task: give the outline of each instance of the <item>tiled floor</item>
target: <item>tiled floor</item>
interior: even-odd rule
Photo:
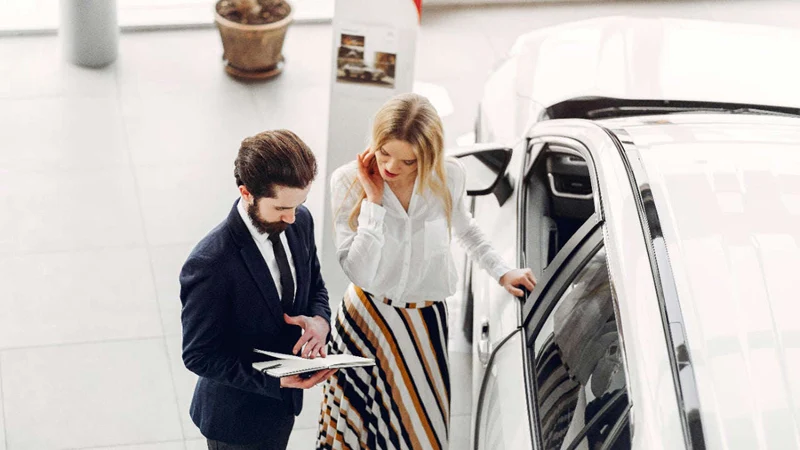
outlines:
[[[331,25],[296,25],[286,41],[287,70],[278,79],[262,84],[241,84],[225,76],[220,64],[220,42],[214,30],[123,34],[118,63],[101,71],[85,70],[60,63],[57,37],[0,38],[0,398],[0,450],[98,449],[189,450],[206,448],[187,412],[195,379],[180,362],[180,332],[177,272],[193,244],[226,215],[236,195],[231,175],[232,160],[240,138],[264,129],[286,127],[298,131],[325,164]],[[481,88],[489,70],[521,32],[561,22],[606,14],[659,15],[792,25],[800,23],[800,5],[791,1],[618,2],[553,4],[429,11],[422,22],[417,59],[417,80],[442,87],[448,94],[453,111],[444,118],[448,145],[470,131]],[[451,302],[452,334],[453,413],[451,449],[468,447],[471,374],[470,348],[460,336],[460,304]],[[319,395],[310,395],[292,438],[292,449],[313,448]],[[309,205],[316,217],[322,217],[322,182],[314,186]]]

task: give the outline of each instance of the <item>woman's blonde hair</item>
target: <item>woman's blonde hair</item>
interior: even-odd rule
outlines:
[[[453,201],[446,183],[443,127],[440,117],[427,98],[413,93],[397,95],[383,105],[374,117],[371,140],[371,151],[375,152],[388,142],[394,140],[404,141],[411,145],[417,158],[417,176],[419,180],[419,195],[428,189],[442,201],[448,226],[450,229],[452,215]],[[362,202],[367,196],[357,179],[356,179],[350,189],[357,189],[358,199],[350,214],[348,224],[354,232],[357,228]]]

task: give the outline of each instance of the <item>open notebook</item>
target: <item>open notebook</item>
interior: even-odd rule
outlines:
[[[307,359],[292,355],[272,352],[254,349],[255,352],[269,356],[276,359],[270,361],[256,362],[252,364],[253,368],[265,373],[270,376],[277,378],[327,369],[340,369],[354,367],[371,366],[375,365],[374,359],[360,357],[351,355],[341,354],[328,355],[324,358]]]

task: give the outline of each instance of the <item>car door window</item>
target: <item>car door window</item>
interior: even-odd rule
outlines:
[[[553,141],[533,142],[529,147],[528,161],[523,174],[524,213],[523,218],[526,232],[525,249],[527,255],[536,256],[527,262],[536,275],[542,274],[544,270],[554,259],[570,239],[595,212],[595,201],[591,175],[594,171],[581,150],[581,145],[574,141],[553,138]]]
[[[529,350],[533,368],[530,381],[535,400],[538,436],[542,450],[597,450],[605,448],[630,449],[630,427],[627,421],[629,406],[623,354],[608,275],[605,251],[601,246],[560,294],[551,311],[537,328],[536,335],[529,339]]]
[[[525,349],[522,338],[522,330],[520,329],[505,340],[496,350],[486,371],[477,418],[476,448],[490,450],[524,450],[532,448],[529,416],[525,413],[528,409],[524,378],[524,355]]]

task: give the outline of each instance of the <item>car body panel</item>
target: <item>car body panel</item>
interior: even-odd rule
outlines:
[[[479,333],[484,322],[490,324],[488,338],[488,356],[502,341],[520,327],[520,302],[511,295],[486,272],[474,264],[467,264],[468,270],[472,271],[472,283],[471,288],[474,296],[473,313],[473,329]],[[496,198],[491,195],[475,197],[475,210],[481,212],[473,217],[481,230],[492,230],[491,242],[496,251],[508,262],[516,264],[518,256],[516,243],[517,205],[517,189],[515,189],[510,198],[501,206]],[[481,362],[479,336],[473,338],[472,363],[473,373],[472,398],[477,399],[480,394],[486,366]],[[507,172],[511,177],[512,186],[516,184],[516,174],[521,171],[524,149],[514,148]],[[473,418],[478,406],[473,402]],[[521,140],[517,146],[525,144]]]
[[[523,361],[517,356],[526,349],[522,331],[518,329],[499,344],[488,367],[486,381],[481,393],[487,409],[506,411],[510,414],[483,415],[484,422],[481,426],[482,434],[479,438],[484,446],[490,448],[505,448],[519,450],[531,450],[533,441],[527,415],[519,413],[527,409],[526,387],[523,379],[507,380],[505,373],[523,372]]]
[[[652,189],[671,262],[696,375],[707,448],[797,448],[800,444],[800,306],[794,280],[800,259],[800,120],[744,116],[682,116],[650,119],[658,124],[626,127],[631,139],[635,142]]]
[[[519,37],[507,57],[487,81],[481,105],[481,132],[485,141],[510,142],[527,131],[533,123],[537,122],[548,107],[567,100],[586,97],[602,97],[635,100],[659,100],[690,101],[800,107],[800,91],[795,87],[800,75],[800,67],[792,56],[800,46],[800,31],[755,25],[661,18],[605,17],[539,29]]]

